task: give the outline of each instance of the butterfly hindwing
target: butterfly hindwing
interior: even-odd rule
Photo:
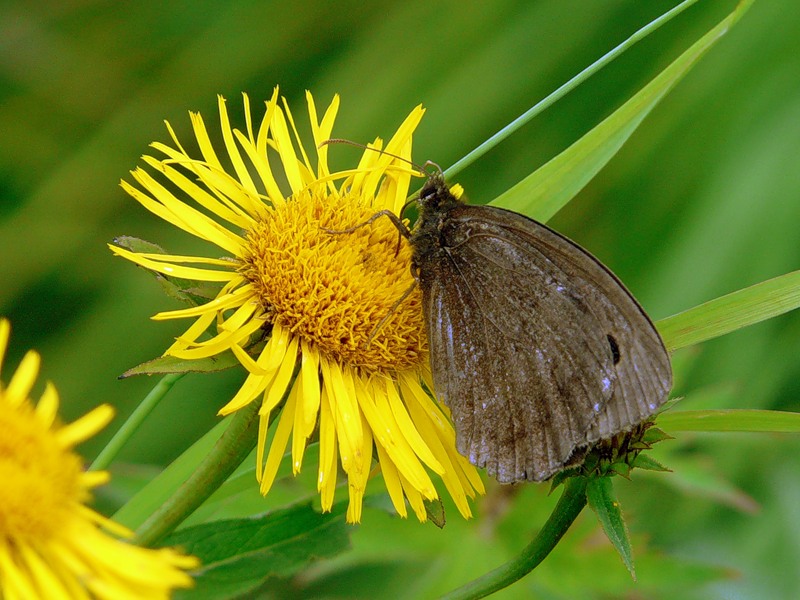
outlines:
[[[435,251],[418,263],[436,392],[452,410],[459,451],[503,482],[546,479],[570,463],[570,455],[594,441],[630,428],[652,414],[666,399],[671,383],[669,358],[657,332],[636,301],[613,274],[583,249],[546,227],[519,214],[493,207],[459,204],[439,219]]]

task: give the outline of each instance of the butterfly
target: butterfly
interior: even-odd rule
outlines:
[[[459,452],[503,483],[546,480],[562,470],[580,464],[592,444],[630,429],[649,418],[667,400],[673,381],[669,355],[652,321],[619,279],[593,255],[543,224],[517,213],[492,206],[470,205],[452,195],[441,171],[429,175],[416,200],[420,215],[414,230],[405,232],[413,249],[412,268],[421,289],[435,395],[450,408]]]

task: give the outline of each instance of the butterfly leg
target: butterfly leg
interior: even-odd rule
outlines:
[[[378,332],[402,303],[413,291],[418,284],[415,280],[398,299],[393,304],[387,313],[374,328],[369,337],[367,344],[367,348]]]
[[[380,217],[387,217],[398,230],[398,241],[395,256],[399,255],[401,241],[404,236],[408,240],[412,234],[404,222],[395,213],[388,209],[384,209],[373,214],[367,221],[342,230],[334,230],[326,228],[320,228],[325,232],[331,234],[347,234],[352,233],[362,227],[370,225]]]

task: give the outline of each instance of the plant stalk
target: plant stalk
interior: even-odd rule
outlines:
[[[137,529],[135,542],[143,546],[152,547],[176,528],[222,485],[250,453],[256,444],[259,420],[258,412],[261,402],[254,401],[233,415],[229,426],[218,440],[214,447],[198,466],[197,470],[176,490],[174,494]]]
[[[586,477],[570,477],[565,484],[564,492],[550,516],[535,538],[516,558],[443,596],[442,600],[461,600],[482,598],[514,583],[529,573],[541,563],[555,547],[587,503],[586,495],[587,481]]]

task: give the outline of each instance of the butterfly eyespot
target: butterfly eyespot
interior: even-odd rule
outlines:
[[[612,353],[613,363],[615,365],[619,363],[621,356],[617,342],[615,338],[608,333],[607,338]]]

